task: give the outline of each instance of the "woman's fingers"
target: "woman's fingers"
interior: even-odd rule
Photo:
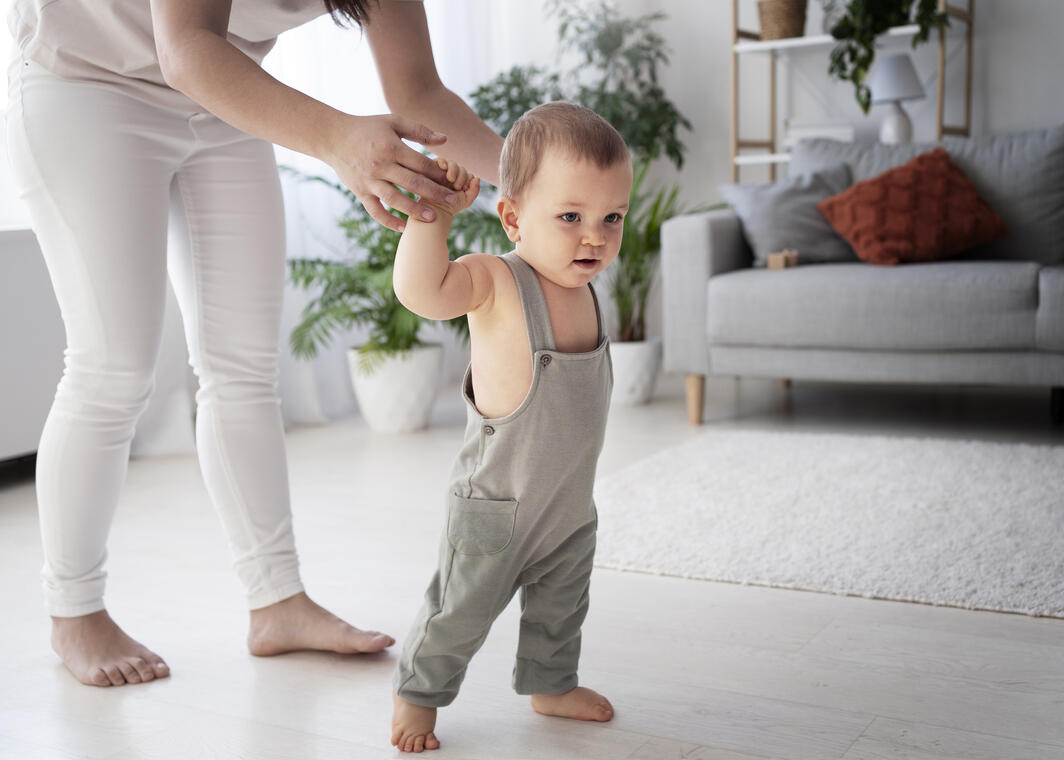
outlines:
[[[416,194],[424,201],[433,201],[442,205],[453,205],[457,199],[453,188],[444,186],[430,180],[424,176],[399,165],[394,165],[385,180],[403,189]]]
[[[360,197],[363,206],[373,219],[382,225],[397,232],[402,232],[405,227],[403,220],[387,212],[378,197],[374,196]]]
[[[376,187],[379,199],[393,209],[398,210],[412,217],[426,221],[431,221],[435,219],[435,213],[429,206],[419,203],[386,182],[382,182]]]
[[[425,145],[437,145],[446,141],[446,135],[435,131],[424,125],[404,117],[392,114],[392,126],[398,136]]]
[[[431,200],[441,204],[448,203],[447,196],[453,195],[453,188],[448,181],[447,168],[450,163],[444,159],[434,160],[403,145],[399,155],[384,179],[420,196],[425,200]]]
[[[442,184],[446,181],[446,167],[448,162],[441,158],[433,159],[413,149],[400,141],[394,160],[395,164],[409,169],[437,183]]]

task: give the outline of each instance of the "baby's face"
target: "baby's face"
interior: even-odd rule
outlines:
[[[631,162],[624,160],[604,168],[583,160],[574,160],[556,151],[549,151],[543,158],[536,174],[516,203],[519,235],[518,250],[521,256],[539,272],[553,282],[564,287],[583,287],[616,258],[621,243],[623,220],[628,208],[632,179]]]

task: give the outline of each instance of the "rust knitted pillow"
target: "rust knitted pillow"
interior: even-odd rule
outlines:
[[[972,247],[988,243],[1008,233],[1001,218],[979,194],[974,185],[942,148],[936,148],[874,178],[856,183],[841,193],[818,203],[817,207],[838,234],[850,244],[859,258],[873,264],[892,265],[902,262],[932,261],[950,257]]]

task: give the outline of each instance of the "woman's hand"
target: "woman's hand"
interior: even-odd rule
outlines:
[[[380,115],[367,117],[351,116],[343,121],[342,132],[337,138],[328,162],[337,173],[342,183],[356,195],[372,218],[388,228],[402,232],[404,221],[387,211],[383,204],[424,221],[435,220],[435,212],[429,204],[433,203],[444,208],[457,206],[460,196],[451,186],[445,172],[433,160],[403,143],[401,137],[426,145],[440,145],[447,137],[420,124],[396,115]],[[400,192],[397,186],[420,196],[420,203]]]

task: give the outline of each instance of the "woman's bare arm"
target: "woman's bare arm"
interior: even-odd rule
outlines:
[[[447,135],[446,143],[433,147],[436,152],[465,166],[474,174],[498,186],[498,165],[503,139],[488,127],[462,99],[443,85],[437,73],[424,9],[421,3],[383,0],[377,5],[371,5],[370,18],[364,29],[373,53],[386,99],[393,112],[414,120]],[[464,39],[453,44],[469,44]]]
[[[394,229],[402,229],[401,220],[385,211],[380,201],[409,214],[432,219],[435,213],[427,203],[418,204],[395,189],[397,185],[443,205],[454,192],[437,183],[445,178],[434,162],[403,143],[401,136],[423,144],[440,144],[444,138],[427,127],[395,115],[365,117],[348,115],[277,81],[226,39],[232,0],[150,0],[161,70],[167,82],[214,114],[244,132],[318,158],[332,166],[342,182],[356,194],[377,221]]]

